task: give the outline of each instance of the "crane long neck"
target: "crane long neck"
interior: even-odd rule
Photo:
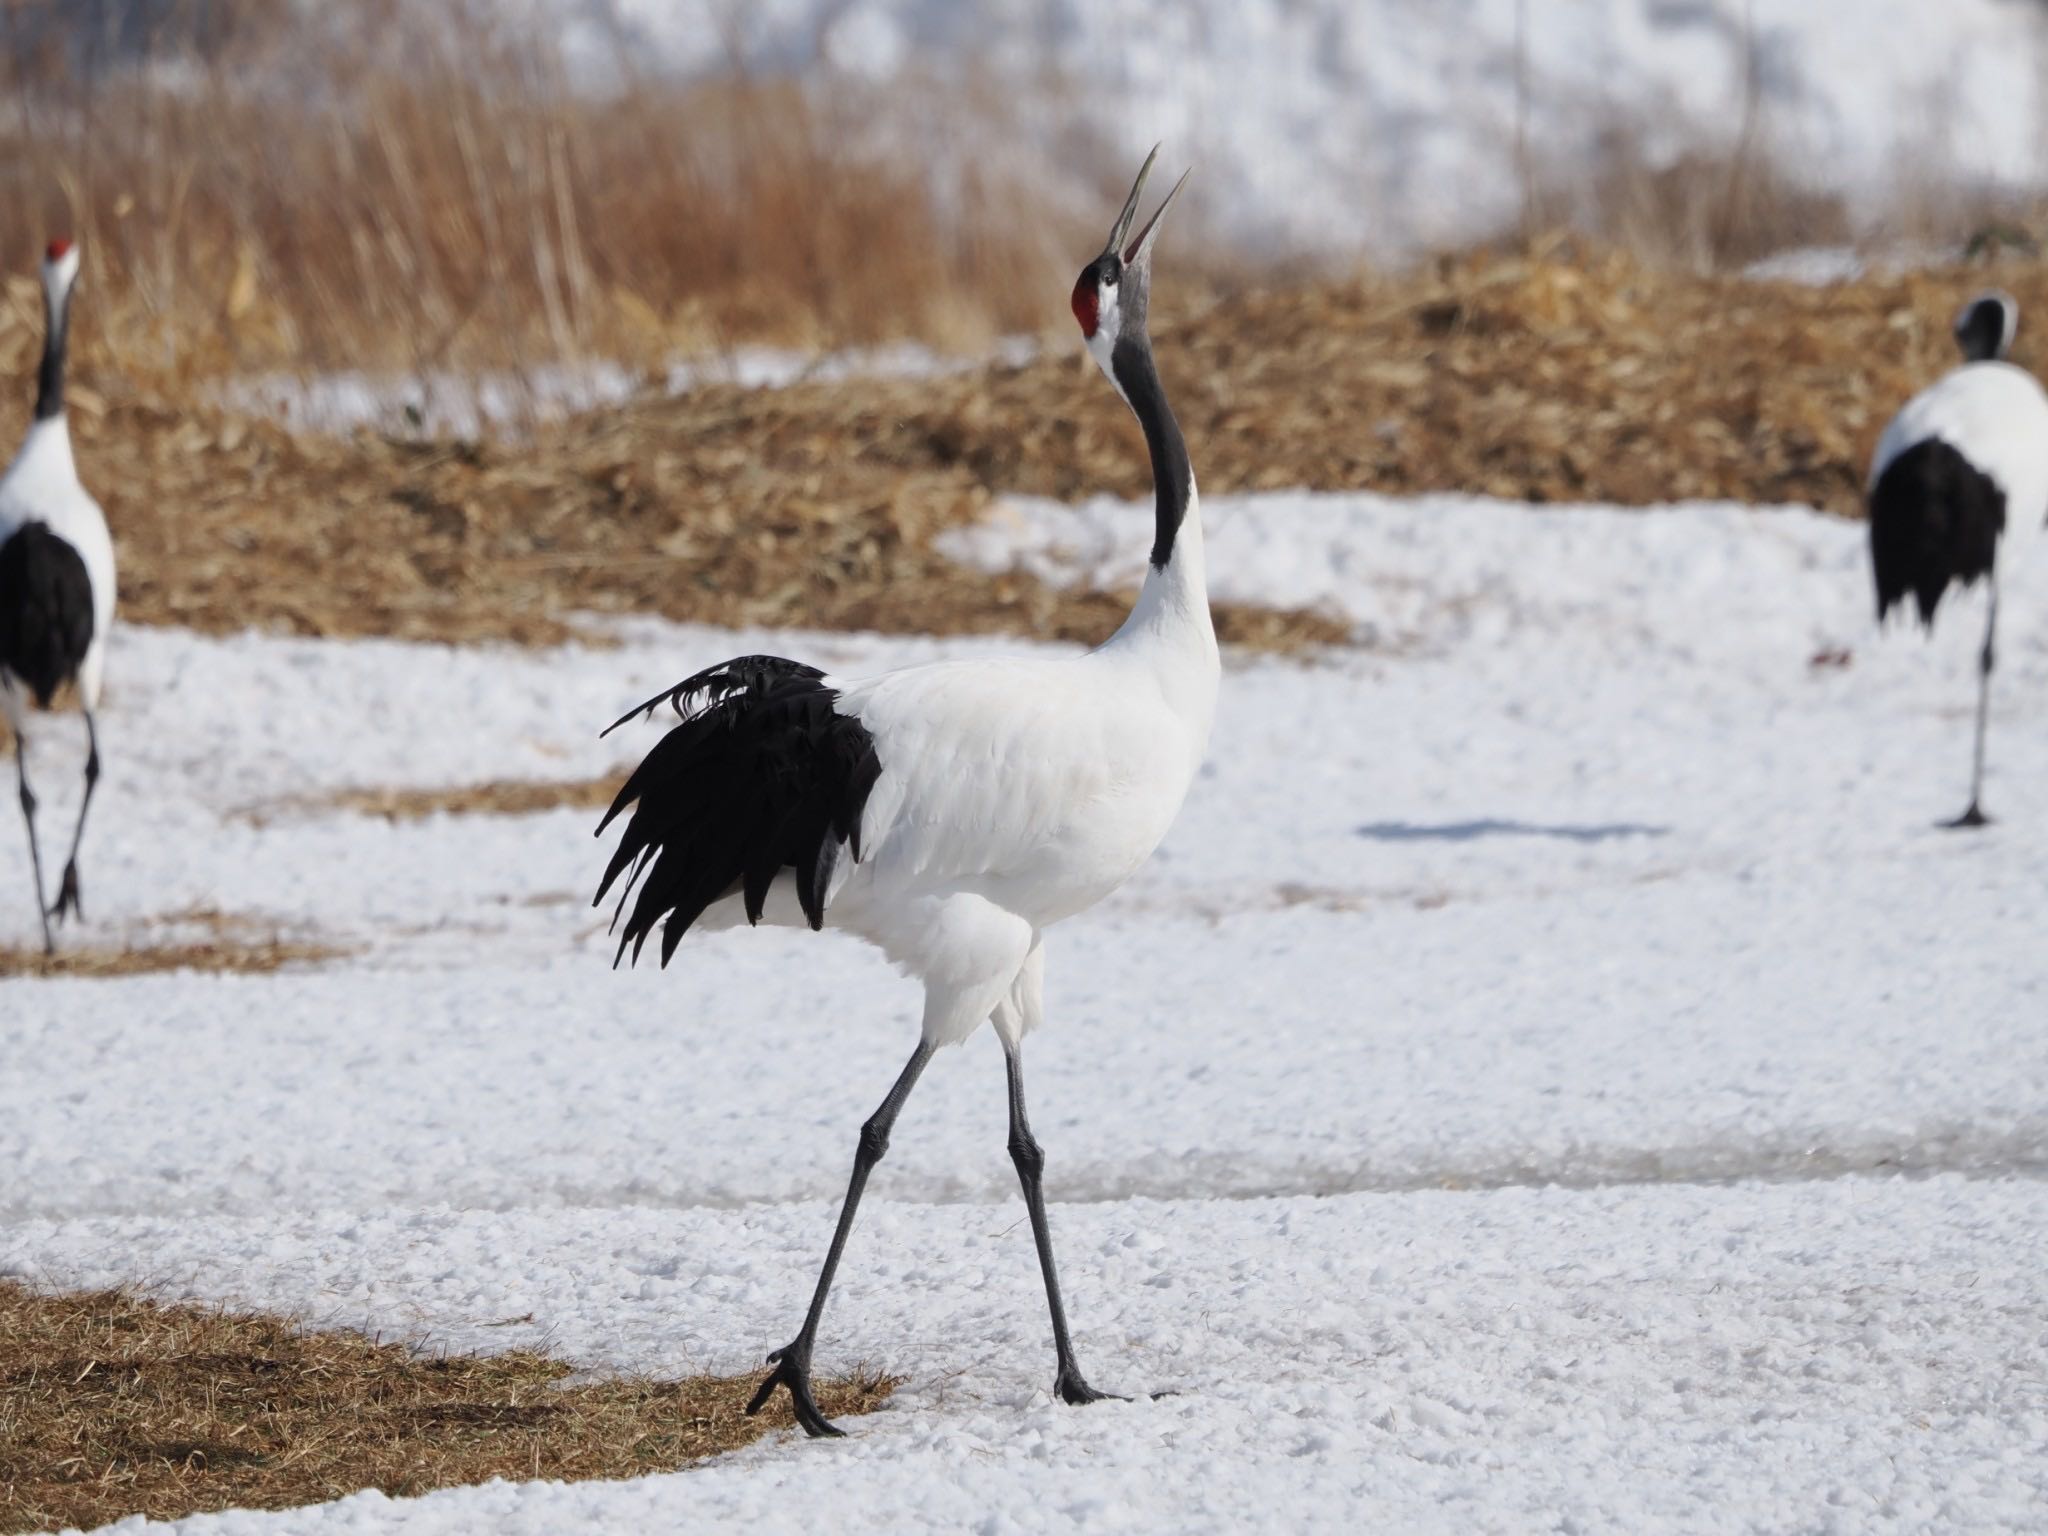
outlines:
[[[47,420],[61,415],[64,410],[63,394],[70,300],[68,290],[58,292],[45,285],[46,338],[38,375],[38,390],[34,415],[36,420]]]
[[[1111,359],[1114,379],[1144,430],[1153,470],[1156,508],[1155,538],[1145,579],[1130,615],[1104,649],[1113,653],[1143,655],[1157,668],[1173,702],[1206,733],[1215,698],[1218,654],[1208,599],[1199,501],[1186,443],[1167,403],[1152,356],[1141,334],[1116,343]]]
[[[1156,511],[1155,540],[1149,557],[1153,569],[1164,569],[1171,559],[1193,495],[1192,468],[1184,438],[1167,401],[1148,343],[1140,337],[1118,341],[1111,357],[1116,380],[1142,428],[1147,442],[1155,486]]]

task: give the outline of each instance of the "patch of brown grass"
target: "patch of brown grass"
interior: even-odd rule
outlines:
[[[45,955],[39,946],[0,946],[0,978],[73,976],[99,978],[189,970],[217,974],[268,974],[291,966],[324,964],[354,954],[354,949],[322,941],[304,932],[287,932],[276,924],[209,906],[193,906],[173,911],[151,920],[158,938],[114,946],[91,942],[89,926],[76,934],[60,933],[57,954]]]
[[[378,817],[392,822],[418,820],[437,815],[526,815],[562,808],[602,810],[610,805],[626,775],[626,769],[594,778],[544,781],[504,780],[431,788],[355,787],[269,800],[246,808],[238,814],[259,827],[277,820],[338,812]]]
[[[69,945],[60,937],[55,955],[45,954],[39,945],[0,946],[0,979],[27,977],[69,977],[108,978],[181,971],[217,974],[268,974],[290,967],[326,964],[353,953],[345,947],[303,939],[276,937],[244,940],[225,938],[115,947]]]
[[[145,1301],[125,1292],[47,1294],[0,1283],[0,1532],[97,1526],[137,1513],[161,1520],[234,1507],[284,1509],[325,1501],[368,1487],[399,1497],[489,1480],[622,1478],[670,1470],[747,1444],[790,1421],[782,1399],[756,1419],[742,1416],[753,1381],[713,1377],[666,1381],[618,1377],[567,1385],[573,1367],[542,1355],[443,1356],[342,1331],[314,1331],[275,1316]],[[820,1384],[818,1396],[827,1415],[843,1417],[874,1410],[897,1383],[868,1376]]]
[[[227,633],[254,626],[312,635],[386,635],[419,640],[555,643],[575,636],[578,613],[650,613],[707,623],[946,633],[1005,632],[1099,642],[1122,620],[1127,598],[1053,589],[1027,576],[988,578],[964,570],[932,548],[934,535],[982,512],[999,483],[953,445],[1021,422],[978,401],[1002,374],[955,380],[815,384],[766,393],[724,385],[575,419],[514,445],[297,437],[268,424],[139,394],[79,405],[72,422],[85,474],[117,529],[124,618]],[[1218,629],[1231,642],[1282,650],[1343,640],[1347,627],[1324,616],[1218,605]],[[1025,380],[1072,394],[1071,368],[1051,363],[1023,371]],[[1087,409],[1103,416],[1108,390],[1096,379]],[[0,410],[0,433],[19,419],[19,406]],[[1143,460],[1142,445],[1126,437],[1116,447]]]

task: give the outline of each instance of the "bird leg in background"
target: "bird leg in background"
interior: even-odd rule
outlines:
[[[861,1129],[853,1172],[839,1218],[808,1312],[797,1337],[788,1345],[769,1354],[768,1359],[776,1368],[764,1379],[745,1410],[749,1416],[759,1412],[779,1385],[788,1387],[797,1421],[812,1437],[837,1436],[843,1433],[829,1422],[815,1404],[811,1388],[811,1357],[815,1338],[837,1266],[869,1174],[888,1149],[891,1129],[904,1103],[928,1063],[936,1045],[922,1039],[883,1102]]]
[[[1943,825],[1953,830],[1986,826],[1990,821],[1980,808],[1981,784],[1984,770],[1990,681],[1995,662],[1994,642],[1998,608],[1998,591],[1995,574],[1989,577],[1989,598],[1986,628],[1980,659],[1980,693],[1976,720],[1971,797],[1968,807],[1961,816]]]
[[[1114,1397],[1089,1387],[1078,1367],[1071,1344],[1052,1247],[1042,1185],[1044,1154],[1029,1128],[1022,1081],[1021,1046],[1005,1041],[1010,1123],[1008,1147],[1019,1176],[1027,1206],[1050,1309],[1057,1359],[1056,1391],[1064,1402],[1076,1405]]]
[[[84,794],[58,897],[49,914],[61,922],[68,913],[83,920],[77,869],[77,857],[85,823],[100,770],[95,721],[92,712],[88,709],[84,715],[88,737],[89,750],[84,771]]]
[[[37,802],[30,786],[27,773],[25,735],[16,733],[16,752],[20,802],[28,834],[37,907],[42,925],[45,953],[54,954],[54,946],[48,914],[43,905],[43,880],[34,819]]]

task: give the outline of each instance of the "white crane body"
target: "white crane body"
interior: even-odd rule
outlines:
[[[1144,329],[1152,244],[1169,195],[1138,238],[1125,245],[1145,178],[1142,170],[1103,253],[1083,271],[1072,301],[1092,355],[1143,426],[1155,474],[1156,531],[1151,568],[1130,617],[1106,643],[1083,655],[960,660],[910,667],[866,679],[840,679],[780,657],[741,657],[699,673],[625,717],[670,704],[681,718],[628,779],[606,819],[627,818],[598,899],[620,881],[620,952],[637,954],[657,931],[664,964],[685,932],[764,922],[841,930],[869,941],[925,987],[918,1048],[862,1135],[846,1200],[806,1321],[749,1408],[785,1385],[808,1432],[832,1434],[809,1390],[811,1344],[855,1208],[900,1108],[936,1047],[961,1041],[991,1019],[1006,1051],[1012,1151],[1025,1192],[1052,1316],[1061,1397],[1076,1404],[1102,1397],[1082,1379],[1067,1333],[1042,1197],[1043,1156],[1024,1117],[1020,1043],[1043,1019],[1044,930],[1098,903],[1139,869],[1167,834],[1203,760],[1214,716],[1221,666],[1207,601],[1197,492],[1183,439],[1165,401]]]
[[[1965,362],[1906,402],[1880,436],[1867,482],[1872,567],[1880,622],[1910,599],[1921,623],[1930,630],[1944,594],[1983,581],[1989,586],[1985,632],[1979,660],[1980,682],[1970,804],[1950,827],[1978,827],[1987,821],[1980,804],[2001,575],[2025,558],[2048,517],[2048,395],[2031,373],[2004,360],[2017,328],[2017,307],[2008,296],[1990,292],[1965,306],[1954,327]]]
[[[115,604],[115,556],[105,516],[78,477],[62,398],[71,301],[80,257],[72,242],[59,240],[49,246],[42,269],[46,330],[34,417],[21,447],[0,481],[0,706],[15,737],[18,783],[46,952],[55,949],[49,920],[82,913],[76,856],[100,766],[94,713],[101,699],[107,641]],[[84,796],[56,903],[46,908],[26,750],[30,707],[49,708],[66,686],[75,689],[86,723],[88,743]]]

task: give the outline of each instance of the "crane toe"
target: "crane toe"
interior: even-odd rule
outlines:
[[[1076,1406],[1102,1401],[1130,1401],[1127,1396],[1098,1390],[1089,1385],[1076,1368],[1062,1369],[1055,1385],[1055,1391],[1064,1403]]]
[[[816,1404],[811,1388],[810,1351],[796,1343],[771,1352],[767,1359],[775,1368],[763,1379],[744,1411],[752,1417],[767,1404],[778,1386],[788,1388],[795,1420],[813,1438],[843,1437],[844,1432],[828,1420]]]
[[[60,923],[69,915],[83,921],[84,915],[82,909],[79,879],[75,863],[68,863],[64,872],[56,901],[49,910],[49,915]]]

